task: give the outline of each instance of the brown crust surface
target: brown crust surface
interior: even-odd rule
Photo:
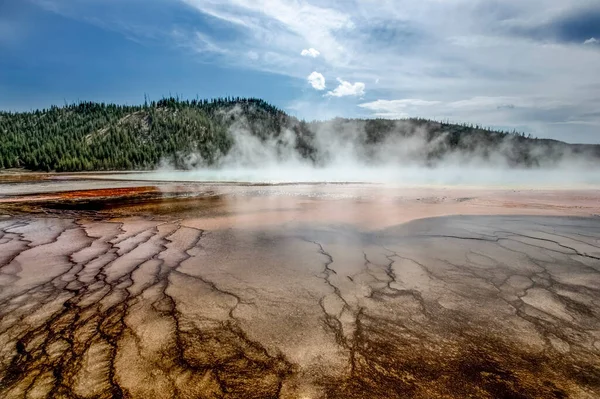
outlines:
[[[529,192],[425,189],[403,190],[355,186],[272,188],[156,185],[133,188],[110,188],[13,197],[0,206],[8,215],[0,218],[0,397],[105,398],[592,398],[600,396],[600,231],[595,192]]]

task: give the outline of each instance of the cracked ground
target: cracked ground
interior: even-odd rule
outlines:
[[[567,212],[527,212],[526,206],[497,216],[495,207],[473,215],[428,217],[410,221],[397,216],[417,201],[376,203],[364,198],[277,196],[267,191],[244,196],[197,197],[122,206],[99,207],[104,200],[83,204],[57,200],[19,210],[6,207],[0,220],[0,398],[552,398],[600,398],[600,219],[596,216],[574,216]],[[444,203],[440,200],[417,204],[420,217]],[[468,209],[471,198],[462,198],[451,205]],[[384,221],[376,225],[359,218],[359,214]]]

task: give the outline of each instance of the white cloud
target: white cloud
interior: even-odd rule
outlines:
[[[325,89],[326,87],[325,83],[325,79],[323,75],[321,73],[314,71],[307,78],[308,81],[311,86],[315,89],[320,91]]]
[[[327,96],[339,97],[350,96],[363,96],[365,93],[365,84],[361,82],[357,82],[353,84],[338,78],[339,86],[334,89],[335,90],[327,92]]]
[[[320,54],[321,53],[317,50],[313,48],[308,48],[310,49],[303,49],[301,53],[301,55],[306,57],[306,56],[314,58],[318,57]]]
[[[418,99],[385,100],[381,99],[374,101],[361,104],[358,106],[367,109],[373,112],[377,117],[390,118],[405,118],[410,117],[412,112],[416,109],[422,107],[427,107],[440,104],[440,101],[429,101]],[[418,116],[421,114],[414,114],[411,116]]]
[[[584,41],[584,44],[588,45],[591,44],[596,44],[600,43],[600,40],[597,39],[593,37]]]
[[[365,108],[378,109],[384,109],[405,108],[411,106],[423,106],[436,105],[440,103],[439,101],[429,101],[418,99],[404,99],[400,100],[379,100],[372,102],[361,104],[360,106]]]

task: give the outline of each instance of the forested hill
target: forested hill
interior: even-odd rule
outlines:
[[[127,106],[88,102],[23,113],[0,112],[0,168],[21,168],[46,171],[76,171],[152,169],[165,162],[177,167],[219,166],[219,161],[239,145],[239,135],[250,136],[284,158],[290,156],[290,149],[297,156],[315,165],[324,164],[337,150],[337,146],[349,143],[362,154],[365,162],[376,162],[382,153],[403,154],[394,160],[432,165],[450,155],[459,160],[477,156],[483,160],[496,161],[500,158],[509,166],[532,167],[555,165],[567,156],[600,163],[600,145],[572,145],[556,141],[531,138],[521,134],[495,131],[471,126],[442,123],[421,119],[392,120],[374,119],[338,119],[322,122],[305,122],[290,116],[262,100],[233,98],[189,101],[168,98],[138,106]]]

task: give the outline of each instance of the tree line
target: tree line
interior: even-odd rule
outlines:
[[[336,119],[329,121],[300,121],[261,99],[234,97],[186,100],[170,97],[136,106],[85,102],[27,112],[0,112],[0,168],[23,168],[36,171],[60,171],[140,170],[156,168],[163,160],[182,168],[190,165],[187,155],[195,154],[201,158],[204,165],[214,164],[231,149],[234,139],[231,126],[242,117],[246,128],[261,140],[277,137],[286,129],[293,131],[296,136],[296,150],[305,158],[317,162],[319,149],[315,144],[315,133],[324,128],[341,132],[349,128],[361,130],[361,144],[367,147],[384,143],[391,135],[410,136],[421,132],[427,141],[436,143],[425,156],[427,162],[452,151],[483,153],[501,151],[512,165],[536,166],[545,158],[556,157],[566,149],[600,158],[600,146],[575,146],[551,140],[538,140],[516,132],[505,132],[464,124],[460,125],[421,119],[397,121],[382,119]]]
[[[85,102],[29,112],[0,112],[0,168],[22,168],[39,171],[81,171],[150,169],[156,167],[163,158],[176,158],[180,154],[194,152],[199,154],[209,163],[221,154],[227,153],[232,143],[227,130],[227,116],[223,111],[235,105],[245,109],[261,109],[260,117],[279,115],[284,113],[260,99],[220,98],[209,100],[182,100],[174,98],[166,98],[137,106]]]

